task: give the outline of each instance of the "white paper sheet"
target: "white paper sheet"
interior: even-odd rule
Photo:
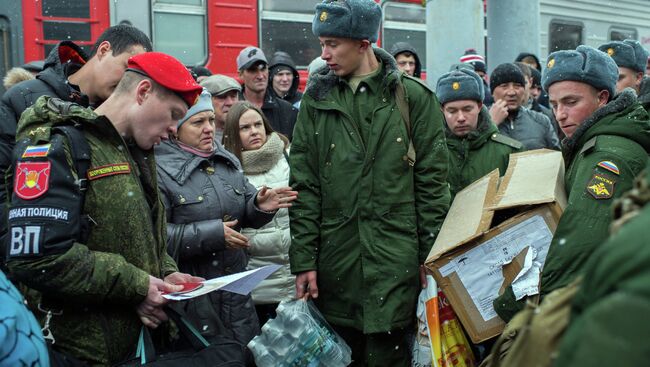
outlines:
[[[190,292],[184,293],[174,293],[162,295],[166,299],[179,301],[193,298],[218,290],[227,291],[243,295],[250,293],[259,283],[281,267],[280,265],[268,265],[261,268],[212,279],[202,282],[203,286]]]
[[[541,215],[536,215],[510,228],[492,239],[488,240],[454,260],[455,265],[449,268],[454,268],[464,286],[467,290],[473,302],[479,311],[483,319],[487,321],[497,316],[492,304],[493,300],[497,298],[499,290],[504,281],[502,270],[502,265],[509,262],[525,248],[529,246],[537,252],[537,262],[543,267],[543,261],[546,257],[552,237],[552,233]],[[524,282],[526,286],[531,283],[529,278],[528,283]]]

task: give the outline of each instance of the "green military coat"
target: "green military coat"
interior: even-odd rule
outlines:
[[[650,205],[646,205],[650,197],[650,172],[646,172],[637,189],[630,198],[633,203],[642,206],[637,215],[622,226],[619,231],[611,236],[608,241],[595,251],[585,266],[584,278],[580,287],[573,300],[571,319],[561,342],[555,366],[561,367],[614,366],[640,366],[647,365],[650,352],[650,323],[647,318],[650,313],[650,246],[648,246],[648,227],[650,223]]]
[[[497,168],[502,177],[508,166],[509,154],[523,151],[523,144],[498,132],[498,128],[492,123],[487,110],[484,106],[480,112],[478,118],[477,129],[462,138],[454,135],[448,127],[445,128],[449,153],[449,169],[448,180],[452,198],[460,191],[475,181]]]
[[[291,232],[290,264],[293,274],[317,269],[319,291],[318,308],[332,324],[360,329],[366,333],[383,332],[413,323],[419,289],[418,266],[423,263],[434,241],[448,209],[449,193],[446,181],[448,160],[440,106],[434,94],[419,82],[398,72],[394,59],[381,49],[375,49],[375,54],[382,65],[381,73],[361,83],[354,94],[347,83],[324,67],[311,78],[302,102],[292,144],[290,185],[299,191],[298,199],[290,210]],[[396,104],[395,90],[399,78],[405,87],[410,109],[411,133],[409,134]],[[411,134],[417,154],[415,165],[411,167],[407,160],[408,140]]]
[[[634,91],[626,90],[605,106],[599,109],[578,128],[572,137],[563,141],[563,154],[566,166],[565,187],[568,198],[567,205],[553,237],[541,276],[541,297],[568,284],[577,276],[583,273],[585,264],[591,255],[607,238],[612,216],[612,201],[631,188],[634,179],[646,165],[650,148],[650,124],[648,115],[641,105],[636,102]],[[515,313],[523,307],[523,300],[516,302],[510,286],[502,296],[494,301],[495,310],[503,320],[509,321]]]
[[[176,265],[166,252],[164,208],[158,195],[155,160],[152,151],[144,151],[125,142],[108,119],[97,115],[91,110],[67,103],[56,104],[48,97],[42,97],[22,115],[17,131],[17,148],[29,144],[52,144],[47,154],[29,160],[51,165],[50,187],[36,199],[23,199],[17,196],[21,178],[17,178],[9,213],[9,226],[11,232],[26,225],[40,228],[41,243],[37,251],[27,254],[10,255],[8,265],[15,278],[42,294],[42,308],[62,312],[52,317],[50,329],[56,341],[55,348],[93,364],[108,365],[121,361],[134,351],[142,325],[135,311],[136,306],[143,301],[147,293],[150,274],[160,278],[177,271]],[[73,118],[81,124],[92,153],[88,184],[83,212],[92,217],[87,241],[81,243],[70,240],[78,228],[72,225],[79,218],[67,218],[62,215],[55,219],[30,217],[20,208],[41,207],[57,208],[73,216],[78,194],[69,186],[56,187],[56,182],[67,182],[65,175],[53,176],[57,172],[68,172],[67,178],[78,177],[70,157],[69,142],[53,143],[59,139],[50,134],[52,126]],[[20,161],[25,161],[24,154],[17,152]],[[11,243],[12,251],[22,245]],[[63,237],[55,234],[63,231]]]

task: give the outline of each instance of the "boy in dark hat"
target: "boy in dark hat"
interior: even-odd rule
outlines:
[[[290,211],[292,242],[290,252],[291,271],[296,275],[296,297],[312,296],[327,320],[351,347],[355,365],[374,366],[411,366],[407,337],[411,335],[420,285],[425,283],[423,264],[433,244],[449,206],[449,192],[446,180],[448,160],[440,106],[433,92],[420,80],[400,72],[393,57],[384,50],[371,47],[377,41],[382,14],[380,6],[373,0],[327,1],[317,4],[312,29],[322,47],[321,58],[328,64],[311,75],[304,95],[292,145],[290,185],[301,193]]]
[[[446,140],[449,151],[449,171],[448,180],[452,197],[468,185],[497,168],[502,176],[506,171],[510,154],[521,151],[523,147],[521,143],[499,133],[497,128],[492,122],[488,112],[482,103],[484,95],[482,79],[479,75],[469,69],[461,69],[443,75],[438,81],[436,89],[442,108],[446,123]]]
[[[422,66],[417,52],[413,46],[406,42],[397,42],[391,47],[390,52],[396,61],[399,69],[411,76],[419,78],[421,77]]]
[[[151,52],[131,57],[125,72],[111,96],[94,111],[59,99],[43,96],[22,115],[17,131],[17,142],[12,159],[14,183],[9,209],[8,267],[17,280],[41,293],[38,318],[45,318],[44,335],[51,334],[52,350],[77,358],[91,365],[114,365],[124,360],[134,351],[142,325],[155,329],[167,319],[162,307],[167,303],[160,293],[182,290],[177,284],[202,280],[180,272],[168,253],[165,238],[165,210],[159,197],[153,146],[175,133],[178,122],[197,99],[202,89],[179,61],[166,54]],[[60,132],[67,127],[69,133]]]
[[[605,53],[588,46],[580,45],[576,50],[560,51],[550,54],[542,79],[543,88],[547,90],[559,125],[567,137],[563,142],[562,149],[566,167],[565,182],[568,202],[555,232],[542,270],[540,293],[542,297],[557,289],[565,286],[582,274],[586,262],[607,235],[612,216],[611,204],[620,195],[631,188],[634,179],[646,165],[650,144],[650,125],[648,114],[637,102],[633,90],[626,90],[615,96],[618,69],[612,58]],[[524,299],[516,301],[512,289],[508,288],[494,303],[495,310],[503,320],[508,321],[525,303]]]
[[[559,140],[551,123],[547,116],[530,110],[523,106],[527,103],[526,86],[526,78],[517,65],[510,63],[505,63],[496,67],[490,78],[490,88],[495,101],[490,110],[490,114],[493,121],[498,127],[501,133],[522,143],[527,150],[544,148],[560,150]]]
[[[269,66],[269,86],[268,90],[269,94],[282,99],[295,106],[302,99],[302,93],[298,91],[300,83],[300,76],[293,60],[289,54],[282,51],[278,51],[274,53]]]

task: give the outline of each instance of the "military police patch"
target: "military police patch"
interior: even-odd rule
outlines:
[[[51,166],[51,164],[48,160],[47,162],[18,162],[15,172],[14,193],[20,198],[26,200],[36,199],[44,194],[48,191]]]
[[[596,199],[608,199],[612,197],[614,193],[614,189],[616,180],[606,175],[598,173],[595,173],[587,184],[586,190],[590,194]]]

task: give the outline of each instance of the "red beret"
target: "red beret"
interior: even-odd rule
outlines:
[[[148,77],[160,85],[179,95],[187,104],[189,108],[195,103],[202,91],[202,87],[197,83],[184,65],[174,57],[160,52],[145,52],[129,58],[127,71],[132,71]]]

